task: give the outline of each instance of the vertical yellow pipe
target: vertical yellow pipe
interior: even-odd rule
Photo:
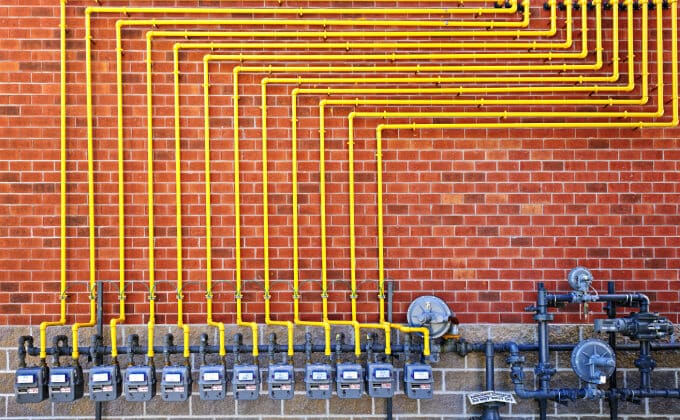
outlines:
[[[678,19],[677,8],[677,0],[670,0],[671,16],[672,45],[671,50],[671,66],[672,80],[673,82],[671,87],[672,99],[673,126],[678,125],[679,116],[678,107],[678,56],[677,33],[677,23]],[[659,7],[659,1],[657,1],[657,7]]]
[[[85,36],[86,46],[86,90],[87,138],[88,198],[89,238],[89,293],[90,318],[88,322],[82,323],[76,323],[72,326],[73,342],[72,358],[76,361],[79,357],[78,342],[79,329],[83,327],[91,327],[95,325],[96,319],[96,266],[95,243],[94,196],[94,175],[93,152],[93,124],[92,91],[91,56],[91,28],[89,16],[86,20],[86,32]]]
[[[258,325],[254,322],[244,322],[242,318],[242,294],[241,271],[241,243],[240,220],[240,177],[239,166],[240,158],[238,136],[239,138],[238,109],[239,95],[237,86],[238,84],[234,82],[233,99],[234,111],[233,120],[234,142],[233,146],[234,154],[234,198],[235,220],[235,252],[236,274],[236,290],[235,292],[238,326],[251,327],[253,344],[252,354],[256,361],[259,354],[258,343]],[[204,56],[204,82],[205,108],[206,142],[208,142],[209,136],[208,89],[209,91],[209,56]],[[233,75],[235,82],[238,78],[238,72]]]
[[[123,116],[122,62],[122,55],[123,51],[122,46],[121,28],[117,21],[116,26],[116,54],[117,58],[116,65],[117,93],[117,142],[118,164],[118,197],[119,241],[119,316],[110,320],[111,354],[113,363],[117,362],[118,353],[117,344],[117,332],[116,328],[118,324],[124,322],[126,318],[125,311],[125,296],[124,292],[125,284],[125,231],[124,208],[124,139]]]
[[[152,84],[150,78],[147,77],[147,137],[147,178],[148,210],[148,243],[149,253],[148,257],[149,261],[149,319],[147,327],[148,331],[148,346],[147,355],[150,360],[154,357],[154,339],[155,317],[155,301],[156,297],[155,288],[155,236],[154,213],[153,163],[153,115]],[[147,70],[147,75],[151,75],[152,65],[152,58],[148,55],[146,64]],[[150,55],[150,50],[146,52]]]
[[[294,355],[294,330],[293,323],[289,321],[275,321],[271,319],[270,296],[270,274],[269,251],[269,231],[268,208],[268,176],[267,153],[267,123],[266,92],[266,82],[261,83],[262,95],[262,164],[263,228],[264,234],[263,238],[264,260],[264,293],[265,315],[265,321],[267,325],[272,325],[285,326],[287,329],[287,341],[288,345],[287,354],[292,358]],[[233,74],[238,75],[237,69],[235,68]],[[237,79],[232,82],[237,86]],[[236,88],[237,93],[239,88]]]
[[[58,321],[43,321],[40,325],[40,360],[44,363],[47,356],[46,349],[46,335],[48,327],[65,325],[66,321],[66,276],[67,272],[66,259],[66,185],[67,178],[66,173],[66,57],[66,0],[60,0],[60,115],[60,317]]]

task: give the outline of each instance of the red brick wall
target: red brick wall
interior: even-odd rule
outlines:
[[[677,128],[483,128],[385,130],[383,140],[385,275],[396,282],[396,319],[402,321],[409,302],[418,295],[434,293],[448,301],[462,322],[528,322],[522,310],[533,300],[537,281],[545,281],[549,289],[565,290],[567,271],[578,264],[594,270],[596,290],[605,291],[607,280],[615,280],[618,291],[644,291],[653,298],[653,308],[678,322],[680,155]],[[35,324],[58,316],[59,265],[59,2],[35,0],[0,6],[0,126],[0,209],[4,223],[0,228],[0,324]],[[332,316],[348,319],[350,281],[348,151],[348,116],[349,112],[526,111],[567,112],[654,112],[658,99],[656,42],[650,44],[650,100],[648,104],[603,106],[515,105],[499,106],[330,105],[325,108],[325,142],[329,299]],[[296,72],[267,74],[266,66],[320,66],[465,65],[475,60],[421,59],[394,62],[388,58],[358,61],[248,60],[241,64],[266,70],[241,74],[239,95],[242,268],[245,319],[263,322],[263,280],[262,133],[260,84],[263,77],[298,77]],[[301,308],[304,320],[320,318],[319,100],[326,99],[607,99],[636,99],[643,93],[638,76],[630,93],[563,92],[495,94],[301,94],[298,100],[298,144]],[[116,316],[118,268],[117,151],[115,21],[126,16],[115,14],[93,14],[93,61],[96,257],[96,278],[105,282],[106,317]],[[146,159],[145,35],[150,27],[123,28],[126,270],[129,322],[147,320],[148,245]],[[67,5],[68,289],[68,323],[88,317],[88,234],[84,11],[89,2],[71,1]],[[205,205],[203,161],[203,49],[180,51],[183,248],[185,309],[191,324],[205,320]],[[177,42],[235,42],[227,38],[171,38],[153,40],[155,243],[158,323],[175,323],[176,253],[172,45]],[[217,319],[233,323],[235,278],[232,78],[233,60],[210,64],[213,257]],[[268,85],[269,216],[272,307],[276,319],[292,319],[292,274],[291,95],[293,89],[331,86],[323,83]],[[550,115],[543,118],[357,117],[355,121],[357,274],[360,320],[377,320],[377,248],[376,125],[393,123],[510,122],[557,122],[565,119]],[[604,11],[603,69],[562,72],[355,72],[356,77],[519,76],[600,76],[612,73],[612,11]],[[587,58],[549,61],[541,58],[476,60],[476,64],[594,63],[594,29],[590,29]],[[665,102],[671,100],[670,9],[663,12]],[[390,54],[390,48],[282,50],[289,54]],[[310,26],[209,26],[212,30],[320,30]],[[626,12],[620,12],[621,81],[613,84],[626,85]],[[530,31],[548,27],[549,12],[532,3]],[[369,87],[455,87],[462,84],[411,83],[365,84]],[[537,38],[542,42],[565,42],[564,11],[558,11],[558,31],[554,38]],[[451,18],[518,22],[520,14]],[[329,38],[327,42],[393,42],[393,38]],[[642,72],[640,30],[635,30],[635,74]],[[565,51],[574,53],[580,50],[580,12],[575,11],[574,46]],[[245,7],[307,7],[301,3],[265,2]],[[455,42],[473,38],[419,38],[410,42]],[[253,49],[222,48],[215,53],[253,55]],[[579,322],[577,312],[561,311],[557,321]],[[451,50],[401,48],[398,53],[451,52]],[[331,27],[327,30],[385,31],[390,28]],[[481,52],[539,53],[530,49],[471,50]],[[623,122],[631,119],[593,117],[568,120]],[[130,19],[167,17],[161,14],[132,14]],[[323,42],[317,39],[287,37],[288,42]],[[671,103],[657,121],[670,121]],[[333,73],[319,71],[302,77],[328,77]],[[641,11],[635,11],[635,28],[641,28]],[[282,49],[262,48],[260,54],[280,53]],[[595,27],[595,11],[589,11],[589,27]],[[246,43],[260,42],[263,38],[240,38]],[[311,2],[312,7],[327,7],[330,3]],[[351,74],[337,71],[334,77],[347,78]],[[475,37],[495,42],[508,38]],[[202,6],[218,6],[220,2],[200,2]],[[400,7],[432,5],[408,2]],[[650,12],[650,26],[656,23],[655,12]],[[547,86],[581,86],[555,82]],[[197,6],[192,2],[176,2],[181,6]],[[160,26],[168,30],[188,28]]]

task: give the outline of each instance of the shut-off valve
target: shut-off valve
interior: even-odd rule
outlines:
[[[648,341],[652,341],[661,339],[672,336],[674,332],[674,326],[667,318],[660,316],[658,313],[645,312],[631,313],[629,317],[610,319],[597,319],[594,323],[595,332],[613,332],[618,333],[637,341],[643,340]]]

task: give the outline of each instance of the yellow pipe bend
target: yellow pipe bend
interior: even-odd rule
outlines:
[[[117,36],[116,41],[116,68],[117,72],[116,76],[117,112],[117,118],[118,122],[117,129],[118,177],[118,193],[119,247],[119,316],[110,320],[110,333],[112,350],[111,353],[112,359],[116,364],[118,355],[117,342],[117,325],[126,321],[125,306],[125,235],[124,212],[124,142],[123,119],[123,105],[122,98],[123,94],[122,83],[122,41]]]
[[[249,327],[252,332],[253,347],[252,354],[256,361],[259,354],[258,343],[258,327],[256,322],[244,322],[242,316],[241,255],[240,211],[240,181],[239,164],[240,160],[238,136],[238,103],[239,99],[238,90],[235,89],[233,93],[234,111],[234,140],[233,144],[234,168],[234,197],[235,219],[235,252],[236,274],[236,288],[235,293],[237,314],[236,312],[237,325],[242,326]],[[207,199],[209,196],[209,164],[210,160],[208,151],[210,134],[209,115],[209,74],[207,70],[208,66],[204,63],[204,87],[205,127],[206,149],[206,177]],[[206,212],[209,208],[209,202],[206,200]]]
[[[292,358],[294,355],[294,324],[290,321],[276,321],[271,319],[270,300],[270,274],[269,251],[269,231],[268,208],[268,177],[267,154],[267,138],[266,134],[267,128],[267,112],[266,107],[262,106],[262,177],[263,193],[262,191],[263,203],[263,225],[264,273],[264,293],[265,315],[265,321],[267,325],[285,326],[287,329],[287,355]],[[234,85],[238,87],[238,72],[234,70],[233,75]],[[266,85],[262,85],[262,95],[266,97]],[[208,71],[208,61],[204,62],[206,74]]]
[[[93,153],[92,86],[91,59],[86,62],[86,79],[87,101],[86,105],[87,119],[87,164],[88,172],[87,176],[88,184],[88,215],[89,225],[88,229],[89,267],[89,283],[88,287],[90,314],[90,319],[86,322],[80,322],[72,324],[73,346],[72,357],[76,362],[79,357],[78,342],[79,344],[79,329],[83,327],[91,327],[95,325],[96,321],[96,260],[95,249],[96,245],[95,241],[94,202],[94,172]],[[89,17],[86,20],[86,56],[91,57],[91,28]]]

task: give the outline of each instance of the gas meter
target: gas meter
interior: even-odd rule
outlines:
[[[121,395],[122,387],[122,382],[120,370],[118,365],[110,365],[106,366],[95,366],[90,369],[89,382],[89,388],[90,398],[94,401],[112,401],[116,399]]]
[[[156,386],[155,369],[153,366],[145,365],[140,365],[138,366],[131,366],[126,369],[124,377],[124,390],[125,396],[128,401],[149,401],[156,395]]]
[[[392,365],[388,363],[367,363],[367,373],[366,377],[367,381],[367,392],[369,396],[376,398],[391,398],[394,394],[394,369]]]
[[[354,363],[338,363],[336,373],[337,394],[339,398],[361,398],[364,392],[364,370],[362,365]]]
[[[259,389],[260,385],[259,370],[256,365],[246,364],[239,365],[234,365],[232,383],[233,392],[235,400],[256,400],[259,396]]]
[[[226,394],[226,370],[223,364],[217,365],[204,365],[200,367],[199,374],[199,393],[201,400],[221,400],[225,398]]]
[[[433,397],[433,383],[434,383],[431,366],[421,363],[408,363],[404,365],[404,383],[406,394],[409,398],[418,399],[429,399]]]
[[[48,384],[50,395],[50,399],[54,402],[72,402],[82,397],[84,393],[84,380],[81,366],[63,366],[54,367],[50,370]]]
[[[294,394],[294,386],[295,382],[293,365],[288,364],[275,364],[269,366],[269,373],[268,377],[269,389],[269,397],[276,400],[287,400],[293,398]]]
[[[191,372],[189,366],[167,366],[163,368],[161,383],[161,396],[164,401],[172,401],[179,402],[186,401],[191,394],[191,387],[192,383]]]
[[[47,367],[27,367],[19,368],[16,372],[14,385],[16,398],[17,403],[38,403],[47,399],[48,395],[47,377],[48,373]]]
[[[305,379],[307,398],[312,399],[329,399],[332,394],[332,367],[327,364],[316,363],[312,364],[307,364],[305,368]]]

